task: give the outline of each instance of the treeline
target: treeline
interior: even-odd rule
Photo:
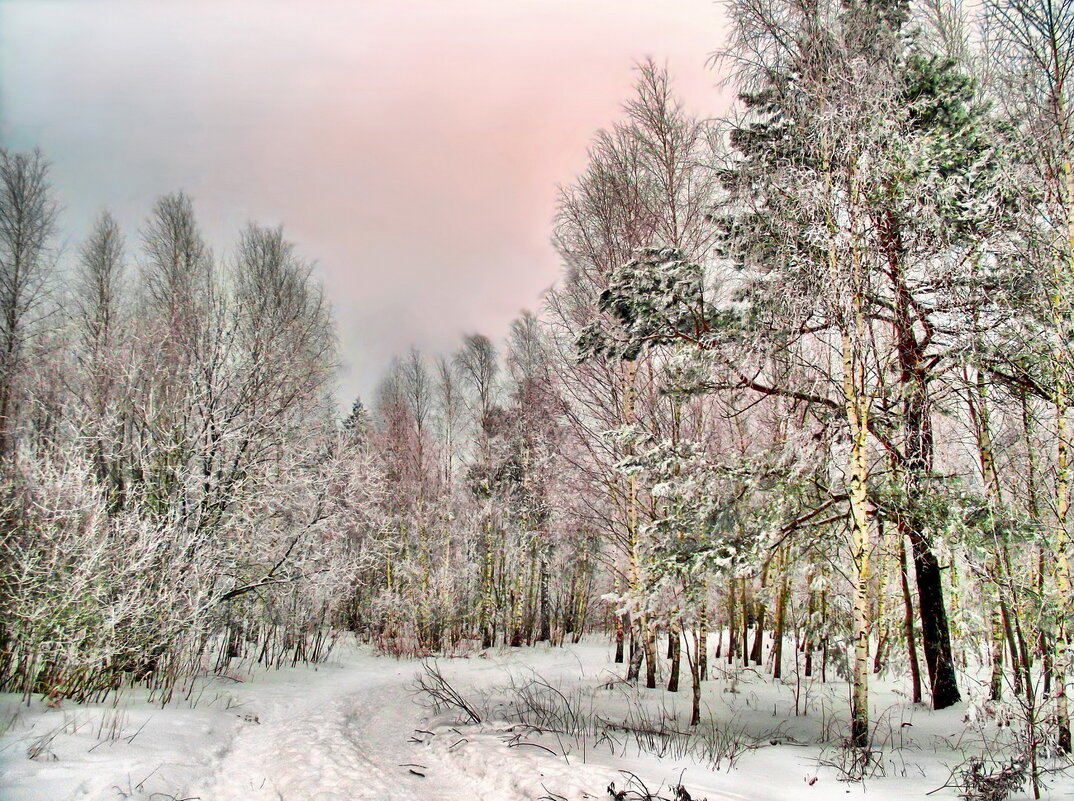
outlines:
[[[82,699],[99,696],[129,681],[147,682],[168,697],[177,680],[202,670],[220,631],[229,623],[250,634],[267,663],[316,656],[359,562],[364,521],[350,506],[350,483],[360,475],[340,438],[326,394],[335,366],[334,334],[320,290],[280,230],[249,225],[227,257],[216,258],[202,237],[188,196],[175,193],[155,202],[132,248],[108,213],[102,214],[65,272],[56,267],[57,213],[42,155],[0,151],[0,468],[3,480],[0,495],[0,689]]]
[[[831,669],[853,686],[849,744],[868,753],[870,674],[893,671],[906,676],[909,694],[939,709],[958,703],[981,666],[992,673],[983,694],[1017,719],[1018,747],[1038,780],[1040,754],[1069,753],[1070,481],[1071,302],[1074,297],[1074,207],[1069,75],[1074,34],[1074,3],[1002,2],[970,10],[938,2],[753,0],[729,4],[731,38],[719,64],[740,98],[730,120],[693,117],[676,101],[665,71],[644,64],[621,122],[595,136],[587,170],[562,192],[555,237],[566,275],[549,295],[538,326],[549,366],[541,381],[542,411],[530,435],[514,434],[520,456],[508,463],[521,494],[489,492],[505,474],[487,461],[497,436],[492,410],[521,425],[528,402],[487,403],[480,374],[462,381],[472,422],[456,462],[463,485],[502,510],[491,516],[510,532],[538,531],[562,554],[584,540],[598,567],[589,590],[608,601],[596,619],[616,631],[628,677],[677,686],[682,661],[690,673],[697,723],[701,686],[712,658],[704,634],[719,632],[719,658],[826,677]],[[539,549],[488,549],[483,515],[450,513],[456,537],[468,530],[477,547],[455,554],[471,570],[469,602],[485,642],[518,642],[512,620],[539,619],[546,558]],[[507,511],[539,485],[547,514]],[[381,396],[372,427],[383,437],[399,419]],[[421,544],[410,549],[417,600],[423,588]],[[445,387],[465,364],[459,357],[436,368]],[[422,431],[422,403],[405,401],[411,431]],[[548,459],[547,482],[526,466],[534,453]],[[386,386],[421,371],[413,354]],[[452,419],[444,388],[435,420]],[[413,438],[409,458],[426,458]]]
[[[576,638],[589,626],[604,620],[596,588],[602,572],[598,529],[573,511],[588,489],[563,469],[564,403],[554,372],[556,360],[547,337],[536,318],[526,313],[513,323],[502,360],[491,340],[479,334],[468,336],[456,354],[429,362],[416,350],[395,362],[380,385],[371,412],[357,401],[343,427],[378,467],[383,496],[379,509],[383,546],[354,599],[351,628],[368,634],[384,651],[398,655],[459,652],[501,644],[517,646]]]
[[[622,484],[609,500],[624,498],[619,574],[632,633],[653,677],[656,628],[667,627],[676,650],[680,631],[707,630],[711,582],[720,585],[720,610],[730,658],[761,661],[765,626],[775,629],[769,658],[775,676],[784,668],[783,635],[795,630],[794,665],[809,673],[818,648],[852,683],[850,744],[869,749],[869,675],[891,665],[908,672],[915,702],[925,686],[937,709],[960,702],[960,667],[991,666],[990,699],[1013,695],[1027,761],[1046,751],[1071,753],[1066,684],[1070,676],[1069,449],[1074,206],[1068,73],[1074,38],[1074,3],[1005,2],[984,7],[974,19],[958,3],[748,1],[730,3],[731,41],[721,60],[740,100],[730,121],[692,119],[669,97],[663,73],[646,65],[623,124],[597,138],[586,175],[564,195],[558,241],[571,273],[550,302],[554,323],[569,331],[591,377],[586,393],[603,383],[619,414],[606,414]],[[700,639],[685,638],[696,693],[704,662]]]

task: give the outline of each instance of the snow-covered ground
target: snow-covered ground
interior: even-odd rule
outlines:
[[[163,708],[130,691],[117,704],[50,707],[35,699],[28,707],[12,696],[0,697],[0,798],[4,801],[117,801],[123,799],[198,799],[205,801],[503,800],[607,798],[606,786],[647,788],[668,798],[679,781],[694,798],[781,801],[862,797],[874,801],[919,798],[945,783],[951,769],[976,742],[982,729],[966,721],[967,705],[937,713],[911,704],[894,687],[879,685],[873,692],[876,739],[883,747],[883,763],[865,783],[840,781],[839,750],[829,744],[844,724],[846,684],[777,682],[752,670],[730,669],[717,661],[705,689],[703,718],[716,720],[710,758],[667,745],[662,756],[639,748],[639,742],[662,742],[644,733],[651,728],[686,730],[689,685],[685,668],[682,692],[637,691],[616,681],[622,667],[611,664],[609,647],[595,642],[563,647],[506,650],[436,662],[443,675],[475,708],[482,722],[465,721],[458,709],[436,711],[418,703],[414,688],[423,663],[374,656],[366,647],[341,646],[327,665],[204,679],[189,695]],[[601,732],[582,737],[525,727],[515,717],[521,695],[539,703],[561,694],[562,706],[578,712],[575,728]],[[1068,799],[1074,792],[1074,780],[1055,780],[1044,797]],[[947,787],[930,798],[956,799],[957,791]],[[612,725],[591,727],[593,715]]]

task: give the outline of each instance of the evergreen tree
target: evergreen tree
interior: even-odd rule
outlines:
[[[356,439],[360,441],[366,438],[369,434],[372,423],[372,417],[360,398],[356,398],[353,403],[350,411],[342,423],[343,429]]]

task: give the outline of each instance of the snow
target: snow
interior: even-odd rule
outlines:
[[[504,649],[435,663],[446,679],[481,712],[481,723],[466,722],[457,709],[434,710],[420,703],[415,687],[423,663],[375,656],[367,647],[342,644],[328,664],[275,671],[258,670],[202,679],[185,695],[162,708],[142,692],[127,691],[116,704],[49,707],[35,698],[28,706],[15,696],[0,696],[0,799],[8,801],[116,801],[124,799],[227,801],[333,801],[427,799],[432,801],[607,798],[605,789],[613,780],[619,790],[638,780],[667,798],[680,781],[693,797],[719,801],[789,801],[863,798],[873,801],[920,798],[944,784],[965,747],[995,722],[975,720],[965,704],[938,713],[907,702],[900,681],[877,683],[872,691],[876,739],[883,747],[883,774],[855,784],[840,781],[834,735],[844,725],[847,689],[845,682],[776,682],[753,669],[731,668],[717,659],[705,688],[703,714],[738,752],[733,769],[669,747],[662,756],[640,750],[635,735],[615,727],[601,736],[580,737],[529,728],[515,719],[507,686],[540,686],[546,694],[562,693],[587,717],[636,726],[662,720],[666,727],[685,731],[690,692],[684,670],[683,692],[635,689],[618,682],[622,666],[610,664],[611,650],[604,642],[593,641],[559,648]],[[1074,781],[1066,777],[1052,784],[1045,798],[1070,797]],[[930,798],[957,799],[957,791],[946,787]]]

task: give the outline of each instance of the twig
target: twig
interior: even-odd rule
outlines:
[[[539,748],[555,756],[559,756],[553,750],[540,744],[528,742],[515,742],[511,743],[508,743],[508,748],[525,745]]]

